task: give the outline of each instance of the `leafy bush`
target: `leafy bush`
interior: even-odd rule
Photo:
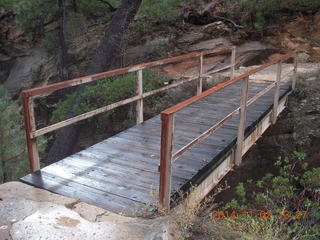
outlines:
[[[135,95],[135,75],[136,74],[132,73],[127,74],[112,78],[98,81],[96,85],[87,87],[84,91],[79,97],[79,104],[76,108],[76,114],[78,115],[121,100],[131,97]],[[155,72],[149,69],[145,69],[143,72],[143,88],[144,92],[157,88],[167,81],[169,80],[160,76]],[[56,108],[52,114],[51,121],[52,123],[57,122],[63,120],[70,108],[72,103],[75,96],[74,94],[69,94],[66,99],[59,101]]]
[[[177,13],[176,8],[180,5],[182,1],[180,0],[144,0],[139,10],[139,14],[151,17],[165,18],[170,17],[168,18],[175,17]]]
[[[28,170],[28,164],[26,156],[26,146],[25,142],[24,133],[21,127],[23,123],[21,114],[19,112],[19,106],[13,101],[9,97],[3,86],[0,85],[0,114],[1,112],[0,121],[0,183],[13,179],[20,176]]]
[[[19,178],[28,173],[29,169],[29,164],[27,158],[27,152],[26,147],[25,134],[23,128],[23,121],[18,104],[17,104],[12,100],[9,97],[4,87],[0,84],[0,183],[15,180]],[[40,152],[43,152],[46,145],[46,141],[45,138],[40,138],[38,141]]]
[[[320,232],[320,168],[310,168],[308,164],[304,161],[306,157],[304,153],[294,152],[291,157],[279,158],[275,165],[279,171],[279,175],[276,176],[269,173],[255,183],[251,179],[246,183],[239,183],[236,189],[237,198],[226,204],[225,208],[232,211],[249,213],[243,217],[233,218],[228,218],[228,224],[232,229],[242,233],[244,239],[257,239],[261,238],[266,239],[318,239]],[[257,189],[261,189],[258,191],[251,191],[248,189]],[[249,217],[250,213],[254,215]],[[265,218],[261,217],[262,213]],[[256,215],[260,214],[260,217]]]
[[[246,0],[243,4],[243,8],[248,12],[253,15],[254,19],[254,26],[258,29],[262,29],[269,23],[273,21],[279,21],[279,19],[275,18],[275,14],[281,11],[299,12],[302,11],[315,10],[319,9],[320,5],[320,1],[310,0],[280,0],[282,1],[276,0]]]

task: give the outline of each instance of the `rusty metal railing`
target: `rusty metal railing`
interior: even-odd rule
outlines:
[[[277,113],[279,98],[281,76],[282,66],[282,62],[294,56],[295,54],[295,62],[293,71],[296,76],[297,70],[297,63],[296,50],[280,57],[252,70],[247,72],[209,89],[200,94],[180,103],[161,112],[162,129],[161,136],[161,154],[160,165],[159,210],[162,212],[168,212],[170,208],[171,171],[172,163],[180,157],[184,153],[206,138],[210,136],[230,119],[236,115],[240,114],[238,130],[234,164],[238,166],[241,164],[242,158],[246,115],[247,107],[274,87],[275,87],[275,91],[273,103],[272,121],[273,125],[276,121],[278,113]],[[173,144],[174,117],[177,112],[194,103],[234,83],[241,81],[242,79],[241,101],[239,107],[227,115],[222,120],[215,124],[196,138],[180,149],[176,152],[172,154]],[[269,67],[277,63],[277,71],[276,80],[254,96],[248,100],[248,91],[249,77],[254,74]],[[292,89],[294,89],[296,84],[296,77],[294,77],[292,79]],[[234,69],[232,72],[232,77],[234,74]]]
[[[70,80],[49,85],[23,91],[22,95],[24,114],[25,127],[30,167],[32,172],[36,171],[40,169],[40,163],[37,142],[37,137],[94,116],[111,110],[130,103],[136,102],[136,120],[137,124],[143,122],[143,99],[150,96],[191,81],[197,80],[197,94],[201,94],[202,90],[203,72],[203,57],[207,55],[218,54],[231,51],[231,64],[222,68],[209,72],[210,73],[217,72],[231,67],[231,77],[234,73],[235,63],[235,46],[228,46],[206,51],[194,52],[179,56],[151,62],[136,65],[114,70],[77,78]],[[136,72],[136,96],[131,97],[88,112],[65,120],[40,129],[36,129],[36,124],[34,112],[34,99],[54,92],[60,90],[99,80],[126,74]],[[143,69],[154,67],[187,60],[193,58],[199,58],[199,76],[189,78],[185,80],[173,83],[148,92],[143,92],[143,82],[142,73]]]

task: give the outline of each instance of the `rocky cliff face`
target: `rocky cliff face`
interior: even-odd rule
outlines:
[[[55,61],[55,59],[49,56],[46,51],[40,47],[30,34],[20,29],[16,24],[14,15],[9,13],[3,13],[0,25],[0,84],[4,84],[12,98],[17,98],[21,90],[37,86],[38,82],[46,83],[50,81],[55,75],[57,71]]]

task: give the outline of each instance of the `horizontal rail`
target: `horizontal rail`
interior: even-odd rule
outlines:
[[[24,114],[29,160],[32,172],[37,171],[40,167],[40,163],[37,142],[37,137],[89,118],[127,104],[136,102],[136,123],[138,124],[143,122],[143,99],[147,97],[191,81],[198,79],[198,77],[192,77],[182,81],[178,81],[173,83],[145,93],[143,91],[143,77],[142,70],[146,68],[150,68],[167,64],[181,62],[187,59],[201,57],[209,55],[226,54],[231,50],[234,56],[235,50],[235,46],[225,46],[205,51],[194,52],[183,55],[160,60],[136,65],[81,77],[40,87],[22,91],[22,98],[24,109]],[[131,97],[99,108],[70,118],[54,124],[44,127],[40,129],[36,129],[36,125],[34,113],[34,102],[35,98],[47,95],[59,90],[84,84],[103,79],[134,72],[136,73],[135,90],[136,96]],[[220,72],[222,69],[218,69]],[[197,93],[199,90],[197,87]]]
[[[231,69],[231,79],[223,83],[217,85],[202,93],[165,110],[161,112],[161,152],[160,170],[165,166],[171,168],[171,164],[181,156],[185,152],[214,133],[218,129],[234,116],[239,113],[239,121],[236,146],[234,154],[234,159],[232,164],[238,166],[241,164],[243,152],[243,145],[245,129],[247,107],[273,88],[276,89],[274,97],[274,106],[277,105],[278,100],[278,94],[281,78],[281,71],[279,71],[279,67],[281,67],[282,62],[293,56],[298,51],[293,51],[247,72],[233,78],[234,73],[234,69]],[[239,81],[242,80],[240,106],[234,110],[217,123],[201,134],[186,145],[181,148],[172,155],[172,134],[174,131],[174,117],[177,112],[194,103],[219,90]],[[272,83],[248,100],[249,79],[250,75],[257,73],[274,64],[278,64],[277,80],[272,82]],[[165,171],[160,171],[160,185],[161,189],[165,189],[170,192],[170,179],[164,182],[164,179],[171,178],[170,174],[170,168]],[[160,207],[165,208],[168,213],[170,206],[170,197],[162,191],[160,191]],[[231,66],[235,64],[234,59],[235,53],[233,49],[231,59]],[[297,73],[296,55],[295,57],[295,68]],[[294,81],[292,84],[292,89],[294,89]],[[170,133],[170,137],[168,137],[166,133]]]
[[[172,162],[176,161],[182,154],[190,149],[198,143],[202,141],[211,135],[221,127],[229,120],[239,113],[240,109],[240,107],[239,107],[225,117],[217,123],[215,124],[206,131],[193,140],[173,154],[172,158]],[[254,102],[269,91],[274,87],[276,83],[272,83],[266,88],[261,91],[247,101],[247,106],[251,105]]]
[[[35,138],[48,133],[59,129],[75,123],[92,117],[96,115],[101,114],[119,107],[128,104],[145,98],[161,92],[191,81],[193,81],[197,79],[197,77],[193,77],[195,78],[190,78],[186,80],[177,82],[161,88],[144,93],[142,95],[129,98],[108,105],[88,112],[82,114],[65,120],[40,129],[34,131],[30,133],[31,138]]]
[[[239,107],[229,114],[223,119],[214,125],[206,131],[193,140],[173,154],[172,158],[172,162],[173,162],[179,158],[183,153],[187,151],[198,143],[200,142],[211,135],[212,134],[217,130],[226,122],[238,113],[240,109],[240,107]]]
[[[44,86],[27,90],[24,90],[25,94],[33,97],[55,92],[55,91],[70,87],[71,87],[105,78],[113,77],[127,73],[135,72],[142,69],[155,67],[188,59],[201,56],[201,54],[205,55],[216,54],[232,49],[235,46],[226,46],[224,47],[218,48],[210,50],[199,52],[194,52],[179,56],[169,58],[161,60],[150,62],[122,68],[100,73],[82,77],[77,78]]]
[[[82,114],[51,125],[34,131],[30,133],[30,138],[35,138],[48,133],[59,129],[75,123],[92,117],[96,115],[101,114],[119,107],[128,104],[145,98],[164,91],[178,86],[198,79],[198,77],[193,77],[185,80],[179,81],[163,87],[143,93],[142,95],[129,98],[111,104]],[[220,69],[217,69],[217,71],[221,71],[225,69],[225,67],[224,67]]]
[[[260,71],[280,61],[284,61],[291,57],[296,52],[294,51],[279,57],[273,60],[258,67],[240,75],[223,83],[217,85],[203,92],[202,94],[195,96],[180,103],[161,112],[161,114],[169,115],[177,112],[190,105],[191,104],[196,102],[213,93],[221,89],[241,80],[242,79]]]
[[[31,134],[31,138],[34,138],[45,134],[61,128],[72,124],[82,120],[87,119],[96,115],[99,114],[109,111],[118,107],[138,100],[143,98],[140,96],[135,96],[130,98],[108,105],[82,114],[57,123],[32,132]]]

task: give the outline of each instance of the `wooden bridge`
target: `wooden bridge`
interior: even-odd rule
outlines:
[[[186,191],[193,185],[197,186],[195,193],[196,199],[203,199],[230,169],[241,164],[241,158],[271,124],[276,122],[277,117],[284,108],[287,97],[295,86],[295,77],[292,78],[292,83],[282,83],[281,63],[295,56],[295,52],[284,55],[248,72],[235,77],[236,51],[234,46],[206,51],[190,53],[185,55],[101,73],[24,91],[23,95],[25,124],[30,164],[32,172],[20,180],[29,184],[119,213],[134,214],[145,206],[165,212],[170,210],[170,200],[181,190]],[[34,114],[34,99],[62,89],[128,73],[136,71],[136,96],[103,107],[66,120],[37,130]],[[135,101],[137,125],[86,149],[41,169],[36,138],[40,136],[66,126]],[[142,83],[143,69],[186,61],[193,58],[199,59],[199,75],[180,81],[175,81],[169,85],[147,92],[143,92]],[[197,85],[197,95],[164,111],[159,115],[145,121],[143,119],[143,100],[147,97],[194,80]],[[204,59],[222,52],[231,52],[230,61],[221,68],[205,72],[203,70]],[[230,79],[203,92],[202,87],[202,80],[208,75],[231,68]],[[273,65],[277,66],[274,79],[260,79],[264,81],[251,81],[249,77]],[[293,74],[297,73],[297,61],[294,61]]]

